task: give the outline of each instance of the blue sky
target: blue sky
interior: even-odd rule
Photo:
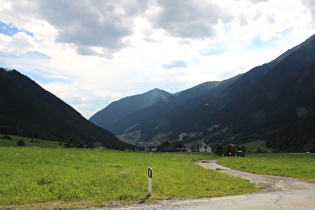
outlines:
[[[167,64],[164,64],[161,66],[165,69],[180,68],[184,68],[188,66],[187,62],[183,60],[175,60],[171,61],[171,62]]]
[[[0,33],[8,36],[12,36],[17,33],[20,32],[24,33],[31,36],[34,36],[34,34],[30,32],[18,29],[19,28],[13,27],[15,26],[11,23],[7,24],[2,22],[0,22]]]
[[[50,0],[0,0],[0,66],[11,69],[17,69],[72,106],[87,118],[114,101],[127,96],[142,93],[154,88],[159,88],[174,93],[207,81],[222,80],[247,71],[256,66],[270,61],[289,49],[302,42],[315,33],[315,13],[314,0],[289,0],[285,1],[265,0],[185,0],[171,0],[63,0],[58,1]]]

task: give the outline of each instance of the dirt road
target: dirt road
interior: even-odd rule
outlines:
[[[156,210],[165,209],[180,210],[184,209],[189,210],[205,210],[209,209],[222,210],[268,210],[272,209],[299,210],[315,210],[315,184],[309,183],[297,179],[273,176],[248,173],[227,168],[216,164],[216,160],[205,160],[203,161],[198,161],[197,164],[208,169],[214,170],[234,176],[246,179],[262,187],[265,192],[261,193],[256,193],[244,195],[228,196],[213,198],[194,199],[186,200],[171,200],[161,201],[145,204],[137,204],[125,206],[121,206],[101,208],[91,208],[91,210],[100,209],[139,210]]]

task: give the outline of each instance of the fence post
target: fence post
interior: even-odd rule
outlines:
[[[152,194],[152,168],[148,168],[148,195],[151,196]]]

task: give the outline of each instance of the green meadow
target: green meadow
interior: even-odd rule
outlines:
[[[299,178],[308,180],[315,181],[315,154],[246,154],[246,158],[228,157],[217,157],[212,154],[192,153],[155,153],[120,151],[116,151],[103,148],[85,149],[75,149],[65,148],[58,142],[30,139],[17,136],[11,136],[10,140],[0,138],[0,209],[59,209],[114,205],[132,203],[147,202],[165,199],[183,199],[220,196],[249,193],[260,191],[257,187],[246,180],[230,176],[214,171],[205,169],[194,163],[198,160],[209,159],[218,159],[218,163],[225,166],[249,172]],[[149,167],[153,167],[153,196],[147,197],[147,171]],[[17,146],[17,140],[25,140],[26,146]]]
[[[235,158],[223,157],[218,159],[217,163],[221,165],[239,170],[245,171],[253,173],[272,175],[279,176],[298,178],[306,180],[315,182],[315,154],[296,154],[274,153],[265,153],[263,154],[246,154],[246,158]]]
[[[1,164],[0,177],[0,208],[29,208],[48,209],[73,208],[89,206],[101,206],[130,203],[147,202],[155,200],[176,198],[181,199],[207,197],[249,193],[259,191],[257,187],[245,180],[233,177],[214,171],[207,170],[193,163],[200,159],[211,159],[216,157],[212,155],[174,153],[142,153],[109,150],[101,148],[90,149],[49,148],[29,147],[0,147],[0,160]],[[153,195],[147,199],[147,167],[153,167]]]

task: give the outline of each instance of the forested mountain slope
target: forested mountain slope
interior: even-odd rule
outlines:
[[[125,143],[118,140],[112,133],[97,126],[87,120],[70,106],[49,92],[45,90],[29,78],[15,70],[7,70],[0,67],[0,133],[11,134],[15,134],[28,137],[52,140],[58,140],[66,142],[87,143],[99,143],[105,146],[116,148],[131,148],[131,145]]]
[[[95,124],[103,128],[107,129],[111,131],[114,125],[119,121],[132,113],[144,108],[148,107],[161,100],[172,94],[165,91],[158,89],[154,89],[145,93],[137,95],[126,97],[112,103],[92,116],[89,120]]]

